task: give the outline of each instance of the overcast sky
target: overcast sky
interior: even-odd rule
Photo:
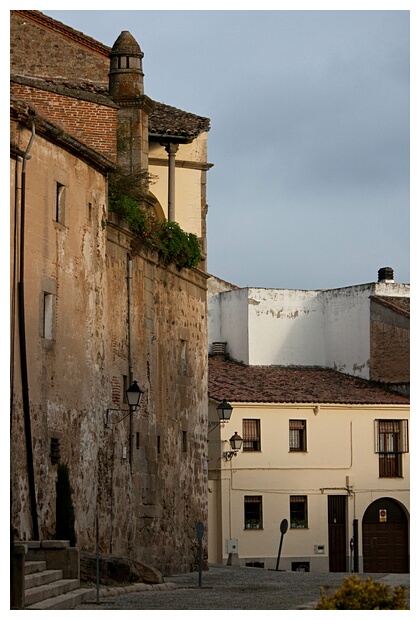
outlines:
[[[112,47],[121,30],[130,30],[144,53],[145,93],[153,99],[211,119],[207,159],[214,165],[207,177],[208,222],[208,272],[239,286],[303,289],[333,288],[376,281],[379,267],[394,267],[396,282],[409,283],[409,142],[410,12],[401,10],[346,11],[304,10],[227,10],[67,11],[46,10],[42,12]]]

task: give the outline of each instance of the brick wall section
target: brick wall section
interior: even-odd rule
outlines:
[[[35,108],[39,115],[60,127],[82,143],[113,161],[116,161],[117,109],[83,100],[15,83],[11,83],[11,97],[24,100]]]
[[[86,81],[98,82],[102,83],[107,80],[109,69],[109,60],[106,46],[96,45],[97,50],[89,42],[89,37],[84,41],[82,35],[72,42],[70,37],[75,37],[78,33],[69,28],[63,27],[61,32],[54,28],[54,21],[44,17],[45,25],[41,16],[37,16],[37,12],[30,11],[26,12],[11,11],[10,52],[10,58],[11,72],[27,76],[34,75],[52,78],[57,77],[78,78],[82,75]]]
[[[370,333],[371,341],[370,374],[371,380],[387,383],[408,383],[410,379],[410,317],[376,303],[372,299],[371,310],[371,326]]]

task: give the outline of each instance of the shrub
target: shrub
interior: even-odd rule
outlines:
[[[364,582],[357,575],[353,575],[345,579],[341,587],[332,595],[328,596],[324,593],[325,589],[321,588],[322,597],[316,608],[319,610],[405,610],[409,609],[406,602],[406,588],[403,586],[396,587],[393,592],[390,586],[375,582],[369,577]]]
[[[158,245],[159,256],[164,264],[173,263],[180,269],[183,267],[191,268],[197,265],[201,258],[201,251],[197,236],[191,233],[185,233],[176,222],[166,222],[160,224],[160,231]]]
[[[76,546],[76,537],[74,525],[75,521],[74,509],[71,496],[71,490],[68,466],[60,463],[57,470],[56,493],[56,540],[69,540],[72,547]]]

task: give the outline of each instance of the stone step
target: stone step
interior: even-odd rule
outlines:
[[[27,575],[25,575],[25,591],[35,587],[47,584],[63,579],[63,571],[58,569],[45,570],[41,572],[38,572]]]
[[[25,608],[38,602],[69,592],[78,588],[80,584],[78,579],[61,579],[51,583],[38,586],[25,590]]]
[[[25,564],[25,575],[26,575],[39,572],[46,570],[46,561],[26,561]]]
[[[40,601],[26,607],[26,609],[39,610],[47,610],[51,609],[58,610],[71,610],[76,606],[84,602],[96,600],[96,589],[78,588],[69,592],[46,599]]]

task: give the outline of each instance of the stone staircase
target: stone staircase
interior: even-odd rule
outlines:
[[[49,609],[68,610],[85,601],[90,601],[94,599],[95,595],[95,589],[81,588],[79,579],[63,579],[63,570],[58,569],[48,570],[45,561],[30,561],[25,563],[25,609],[45,610]]]
[[[35,542],[30,542],[14,545],[14,562],[12,584],[11,609],[24,609],[45,610],[49,609],[70,610],[82,602],[95,600],[96,590],[93,588],[80,588],[79,552],[76,548],[69,547],[68,541],[47,541]]]

